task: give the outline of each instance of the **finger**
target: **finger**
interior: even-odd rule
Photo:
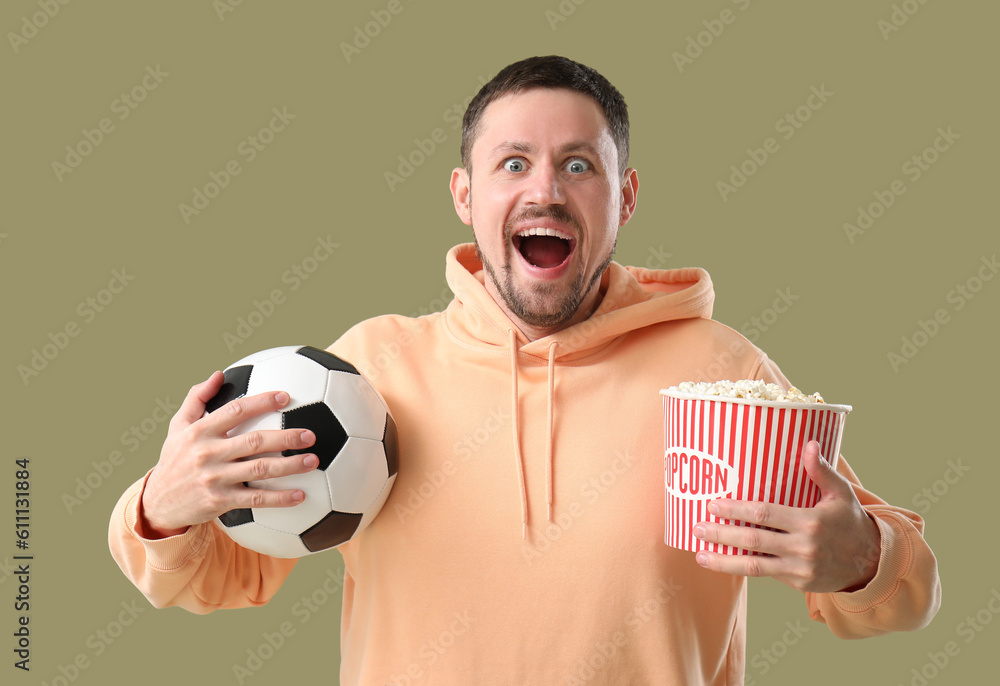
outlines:
[[[240,463],[241,473],[236,477],[243,482],[253,482],[304,473],[314,470],[319,464],[318,458],[311,453],[286,457],[264,457]],[[299,489],[272,489],[249,486],[245,487],[237,487],[239,507],[284,507],[296,504],[304,499],[304,492]]]
[[[785,572],[781,558],[764,556],[744,556],[726,555],[704,551],[699,551],[696,556],[696,560],[699,565],[713,571],[748,577],[777,576]]]
[[[822,500],[847,496],[848,492],[852,490],[847,480],[834,469],[830,463],[820,453],[819,444],[815,441],[809,441],[802,453],[802,462],[807,474],[820,490]]]
[[[238,398],[227,403],[204,419],[205,430],[213,434],[224,436],[231,430],[246,421],[263,414],[279,410],[289,403],[289,394],[283,391],[275,391]]]
[[[239,463],[240,471],[242,478],[238,480],[245,482],[259,481],[308,472],[316,468],[320,462],[316,454],[308,453],[294,455],[286,457],[261,457]]]
[[[693,532],[696,537],[707,542],[730,546],[734,548],[754,551],[771,555],[782,556],[787,554],[788,534],[770,531],[754,527],[749,527],[701,522],[695,526]]]
[[[299,489],[271,490],[267,489],[239,486],[234,497],[234,503],[228,510],[240,508],[261,508],[290,507],[301,503],[305,498],[305,493]]]
[[[280,453],[287,450],[301,451],[315,444],[316,437],[313,431],[295,428],[282,430],[273,429],[256,430],[221,440],[220,458],[229,461],[267,453]]]
[[[204,416],[206,403],[217,394],[221,387],[225,376],[219,371],[215,371],[205,381],[191,387],[181,405],[168,425],[172,429],[182,429],[196,421]]]
[[[797,508],[762,502],[735,500],[727,498],[722,498],[711,502],[708,506],[708,511],[720,519],[756,524],[783,531],[790,531],[801,513]]]

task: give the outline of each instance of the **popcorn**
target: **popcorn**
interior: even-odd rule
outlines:
[[[823,399],[818,392],[811,395],[804,394],[796,388],[792,387],[786,391],[776,384],[766,383],[762,380],[753,380],[746,379],[737,381],[723,380],[712,383],[706,382],[683,382],[676,386],[670,387],[670,391],[699,395],[717,396],[725,398],[750,399],[785,402],[816,403],[824,403]]]

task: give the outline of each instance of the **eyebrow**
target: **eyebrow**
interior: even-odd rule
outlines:
[[[536,152],[536,147],[529,143],[520,141],[505,141],[493,149],[490,154],[491,159],[504,154],[515,153],[530,154]],[[595,146],[588,141],[582,140],[569,142],[558,149],[557,154],[565,154],[579,152],[587,152],[594,156],[599,156],[599,152]]]

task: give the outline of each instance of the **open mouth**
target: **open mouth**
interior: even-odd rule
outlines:
[[[519,231],[513,238],[513,244],[527,263],[541,269],[552,269],[560,266],[567,261],[573,250],[574,239],[568,234],[558,229],[537,227],[533,227]]]

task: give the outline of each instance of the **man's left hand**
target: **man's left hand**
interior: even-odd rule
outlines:
[[[695,526],[694,534],[702,540],[760,552],[761,556],[734,556],[702,551],[697,553],[697,563],[711,570],[746,576],[771,576],[798,590],[821,593],[858,590],[868,584],[875,575],[879,558],[881,538],[878,526],[862,507],[848,480],[836,471],[821,457],[818,442],[810,441],[804,449],[802,457],[806,472],[820,490],[821,498],[813,508],[798,508],[758,502],[718,499],[709,504],[708,510],[719,518],[761,525],[775,530],[703,522]]]

